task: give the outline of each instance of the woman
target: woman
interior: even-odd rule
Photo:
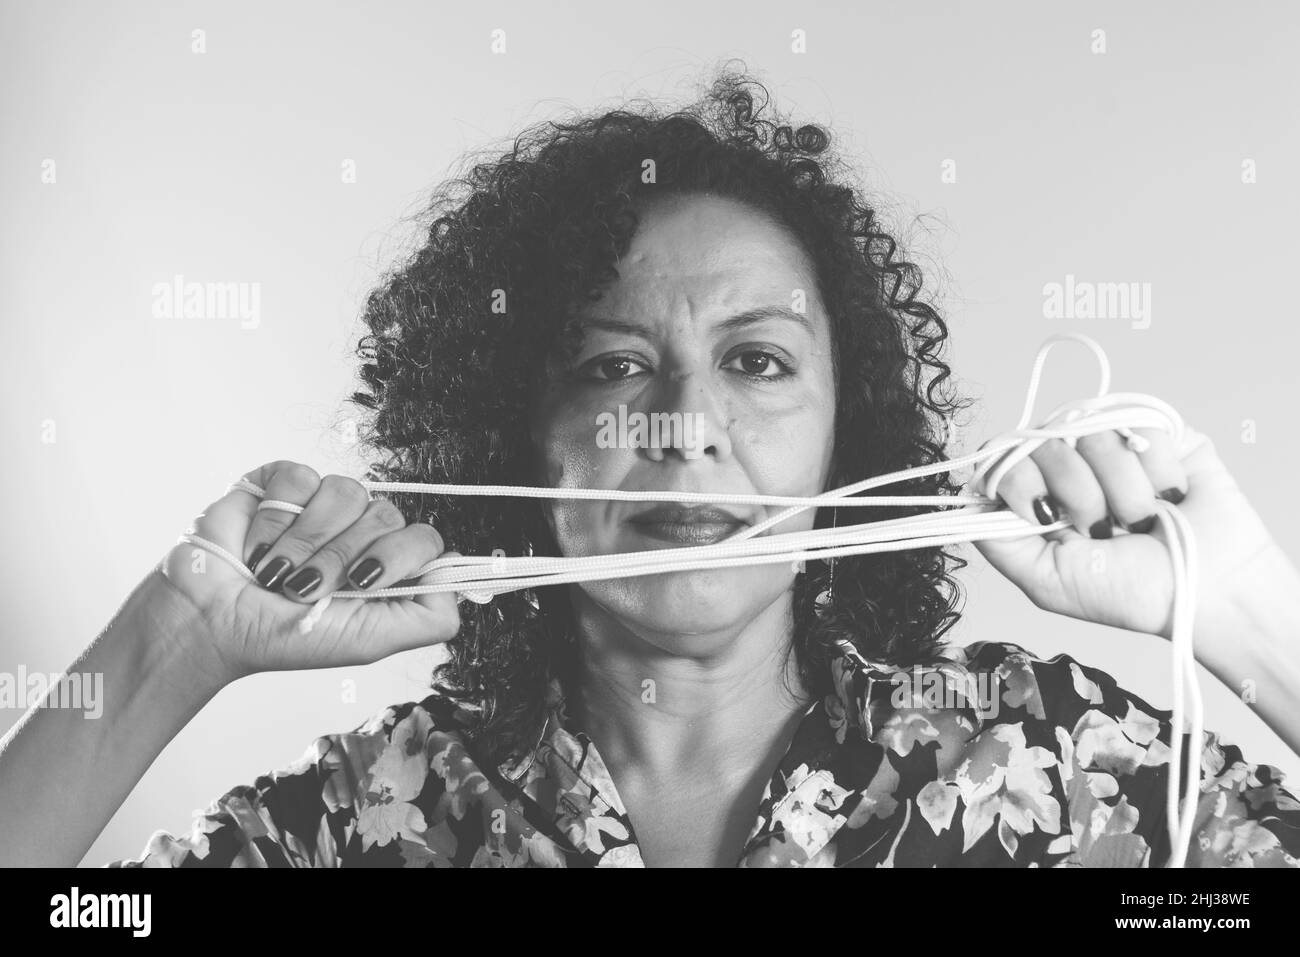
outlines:
[[[480,607],[441,593],[394,601],[334,601],[308,636],[295,629],[307,606],[336,588],[376,589],[407,581],[440,553],[595,555],[718,541],[766,517],[766,511],[621,502],[369,495],[356,481],[277,461],[243,476],[301,512],[259,508],[256,496],[234,488],[196,518],[195,532],[248,563],[256,584],[218,560],[196,567],[190,545],[173,547],[72,670],[103,671],[111,710],[92,729],[53,709],[29,713],[0,756],[0,811],[4,862],[75,864],[163,746],[224,684],[257,671],[353,665],[440,641],[450,650],[428,698],[392,706],[352,732],[321,736],[296,763],[219,797],[184,838],[157,831],[140,856],[111,866],[878,866],[1160,866],[1170,858],[1165,806],[1171,720],[1098,669],[994,640],[947,648],[941,638],[957,619],[956,558],[934,547],[816,563],[668,573],[505,594]],[[945,421],[962,406],[947,393],[943,319],[919,299],[917,274],[839,172],[823,130],[762,120],[746,76],[724,73],[695,112],[620,111],[532,131],[438,199],[426,244],[367,301],[363,405],[377,480],[799,495],[942,459]],[[1300,579],[1206,442],[1181,461],[1164,432],[1138,430],[1152,445],[1139,455],[1112,432],[1044,444],[1003,479],[998,496],[1029,521],[1071,520],[1069,530],[977,545],[1041,609],[1169,638],[1173,584],[1166,544],[1154,521],[1156,496],[1178,503],[1196,531],[1202,562],[1195,640],[1201,660],[1224,682],[1257,681],[1261,716],[1300,749],[1300,721],[1282,709],[1300,679],[1297,614],[1283,604]],[[1195,753],[1203,792],[1189,866],[1298,865],[1300,809],[1277,773],[1208,733]],[[689,448],[597,442],[599,422],[617,410],[689,414],[698,427]],[[955,689],[993,688],[980,702],[899,692],[909,675],[937,675]],[[888,494],[953,494],[953,478],[935,476],[889,487]],[[786,521],[782,532],[837,521],[825,509]],[[872,520],[916,513],[877,508]]]

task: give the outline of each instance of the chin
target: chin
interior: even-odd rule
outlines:
[[[793,584],[793,577],[786,565],[774,565],[700,571],[683,571],[598,582],[587,582],[583,586],[596,601],[634,630],[646,632],[646,638],[683,639],[683,649],[700,650],[700,646],[690,642],[692,636],[708,636],[726,640],[756,617]]]

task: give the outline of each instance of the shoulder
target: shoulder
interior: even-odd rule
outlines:
[[[1157,708],[1120,684],[1110,673],[1099,667],[1081,662],[1064,652],[1046,658],[1016,643],[1004,641],[981,641],[962,647],[949,647],[944,655],[975,675],[984,677],[990,694],[996,694],[1000,713],[1008,713],[1007,720],[1031,720],[1065,728],[1072,733],[1093,714],[1123,722],[1132,722],[1139,737],[1149,742],[1162,722],[1168,724],[1172,712]]]
[[[1140,777],[1149,784],[1154,769],[1169,762],[1172,737],[1172,712],[1156,707],[1120,683],[1107,671],[1061,652],[1048,659],[1012,642],[987,640],[956,650],[956,660],[982,679],[982,731],[1001,734],[1012,727],[1055,751],[1059,761],[1068,768],[1077,763],[1085,768],[1099,768],[1120,777]]]
[[[1001,709],[981,721],[980,734],[1043,748],[1043,763],[1057,765],[1078,859],[1106,866],[1126,866],[1150,847],[1157,860],[1166,860],[1170,846],[1166,830],[1167,785],[1174,733],[1171,711],[1155,707],[1103,669],[1080,662],[1064,653],[1046,659],[1012,642],[990,641],[949,649],[948,655],[977,676],[985,675]],[[1193,747],[1187,729],[1181,731],[1185,748],[1199,759],[1199,805],[1195,838],[1189,851],[1188,866],[1300,866],[1300,806],[1279,768],[1249,761],[1238,746],[1219,733],[1205,729],[1198,747]]]
[[[1055,766],[1066,792],[1074,797],[1082,784],[1093,797],[1111,797],[1127,791],[1128,802],[1147,808],[1163,801],[1160,790],[1172,752],[1172,713],[1155,707],[1120,684],[1109,672],[1062,653],[1046,658],[1010,641],[982,641],[961,648],[949,647],[943,655],[978,697],[978,716],[972,716],[975,732],[969,740],[976,749],[984,748],[1000,764],[1031,765],[1043,769]]]
[[[464,753],[475,715],[473,706],[435,690],[422,699],[392,704],[375,712],[352,731],[319,736],[299,761],[299,767],[314,767],[323,780],[328,777],[337,795],[351,795],[362,801],[367,797],[408,796],[430,769],[440,767],[439,756],[453,750]]]
[[[477,707],[469,703],[454,697],[440,689],[434,689],[422,699],[390,704],[372,714],[348,734],[357,734],[390,737],[396,729],[415,724],[448,733],[466,731],[472,726]],[[339,735],[324,735],[323,739],[335,738]]]
[[[473,714],[467,706],[437,691],[421,700],[398,703],[381,708],[352,730],[316,736],[296,759],[225,791],[205,808],[195,812],[189,832],[180,836],[165,830],[154,831],[139,858],[112,862],[106,866],[201,867],[336,867],[357,856],[366,861],[376,856],[370,849],[403,838],[415,838],[421,823],[412,809],[438,790],[448,767],[467,765],[465,731]]]

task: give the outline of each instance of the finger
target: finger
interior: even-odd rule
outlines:
[[[246,478],[264,489],[264,497],[257,502],[257,509],[247,532],[246,540],[243,544],[245,562],[254,573],[272,546],[296,518],[294,513],[278,509],[260,508],[261,503],[267,501],[283,501],[305,507],[320,486],[321,478],[312,468],[299,463],[282,460],[263,467]],[[251,498],[257,498],[250,493],[245,493]]]
[[[1075,449],[1091,469],[1104,494],[1110,515],[1126,530],[1135,533],[1150,533],[1157,522],[1155,490],[1136,453],[1129,449],[1118,432],[1109,429],[1104,431],[1079,437]]]
[[[257,581],[265,588],[276,590],[294,577],[296,589],[306,589],[308,578],[296,575],[301,565],[357,520],[364,512],[369,502],[369,494],[357,481],[338,475],[329,475],[320,480],[319,486],[302,511],[270,546],[257,574]],[[273,487],[278,480],[278,476],[272,480]]]
[[[348,568],[347,582],[358,591],[373,591],[415,578],[421,568],[441,555],[445,547],[442,537],[432,525],[417,523],[389,533],[371,543]],[[436,597],[438,595],[420,595],[415,600]]]
[[[459,552],[444,552],[444,541],[436,529],[426,523],[417,523],[386,535],[371,545],[349,573],[349,582],[360,591],[372,591],[401,584],[431,584],[436,573],[432,570],[417,577],[417,572],[438,557],[457,557]],[[455,592],[417,594],[410,599],[386,603],[394,616],[386,623],[386,631],[404,646],[417,647],[449,640],[459,632],[461,620]],[[402,608],[413,603],[419,614],[405,614]],[[392,624],[399,615],[401,624]]]
[[[405,519],[400,510],[388,499],[367,500],[360,516],[343,530],[318,548],[315,553],[300,562],[296,570],[283,579],[282,592],[289,598],[302,601],[315,601],[327,593],[338,590],[346,581],[347,571],[366,550],[379,539],[404,527]],[[334,477],[326,476],[316,497],[299,518],[307,518],[315,506],[316,499],[326,496]],[[350,507],[336,516],[340,520],[345,520]],[[291,532],[298,529],[296,523]]]
[[[1046,441],[1029,455],[1038,466],[1049,491],[1080,533],[1094,539],[1110,538],[1113,533],[1113,525],[1110,519],[1105,494],[1093,470],[1077,450],[1073,449],[1064,440],[1055,438]]]
[[[456,592],[444,592],[423,594],[415,597],[417,602],[436,616],[435,623],[437,641],[449,640],[455,637],[462,625]],[[416,579],[415,584],[430,584],[436,572],[431,571]],[[448,551],[441,554],[442,558],[461,557],[460,552]]]
[[[462,623],[454,592],[419,595],[411,599],[378,600],[352,599],[365,606],[358,612],[356,632],[362,646],[367,648],[367,657],[381,657],[400,651],[442,643],[456,637],[462,627]],[[415,580],[411,584],[428,584],[434,573],[430,572]],[[403,579],[385,580],[380,578],[372,588],[395,584]],[[392,536],[405,536],[409,529],[403,529]],[[458,556],[457,552],[446,552],[443,557]],[[423,548],[427,548],[432,539],[425,538]],[[420,564],[426,564],[433,559],[427,558]]]
[[[259,499],[245,491],[231,487],[221,498],[212,503],[193,519],[187,532],[215,545],[227,552],[235,561],[239,562],[247,532]],[[189,552],[170,551],[166,559],[168,572],[172,575],[184,574],[186,569],[193,569],[204,549],[192,544],[186,545],[182,543],[175,548],[185,547]],[[198,568],[205,568],[205,564],[198,564]],[[176,560],[187,555],[187,560]]]
[[[259,499],[247,491],[231,486],[222,497],[213,502],[192,521],[189,531],[198,536],[218,545],[238,558],[242,558],[248,530],[255,514]]]
[[[1179,456],[1173,437],[1163,430],[1151,428],[1134,428],[1134,432],[1148,440],[1149,446],[1147,450],[1136,453],[1158,497],[1177,504],[1185,497],[1188,489],[1188,478]]]
[[[1059,505],[1051,497],[1044,479],[1036,463],[1030,458],[1024,458],[1011,467],[997,484],[997,496],[1016,514],[1028,522],[1043,525],[1050,525],[1062,518]],[[1067,528],[1042,534],[1046,539],[1062,541],[1079,536],[1073,529]]]

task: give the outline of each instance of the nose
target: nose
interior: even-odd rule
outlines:
[[[704,380],[693,372],[685,371],[664,377],[652,403],[652,424],[657,419],[662,425],[657,431],[658,442],[652,442],[641,450],[650,461],[661,462],[675,456],[689,461],[711,456],[718,461],[727,461],[732,455],[729,417],[726,406]]]

